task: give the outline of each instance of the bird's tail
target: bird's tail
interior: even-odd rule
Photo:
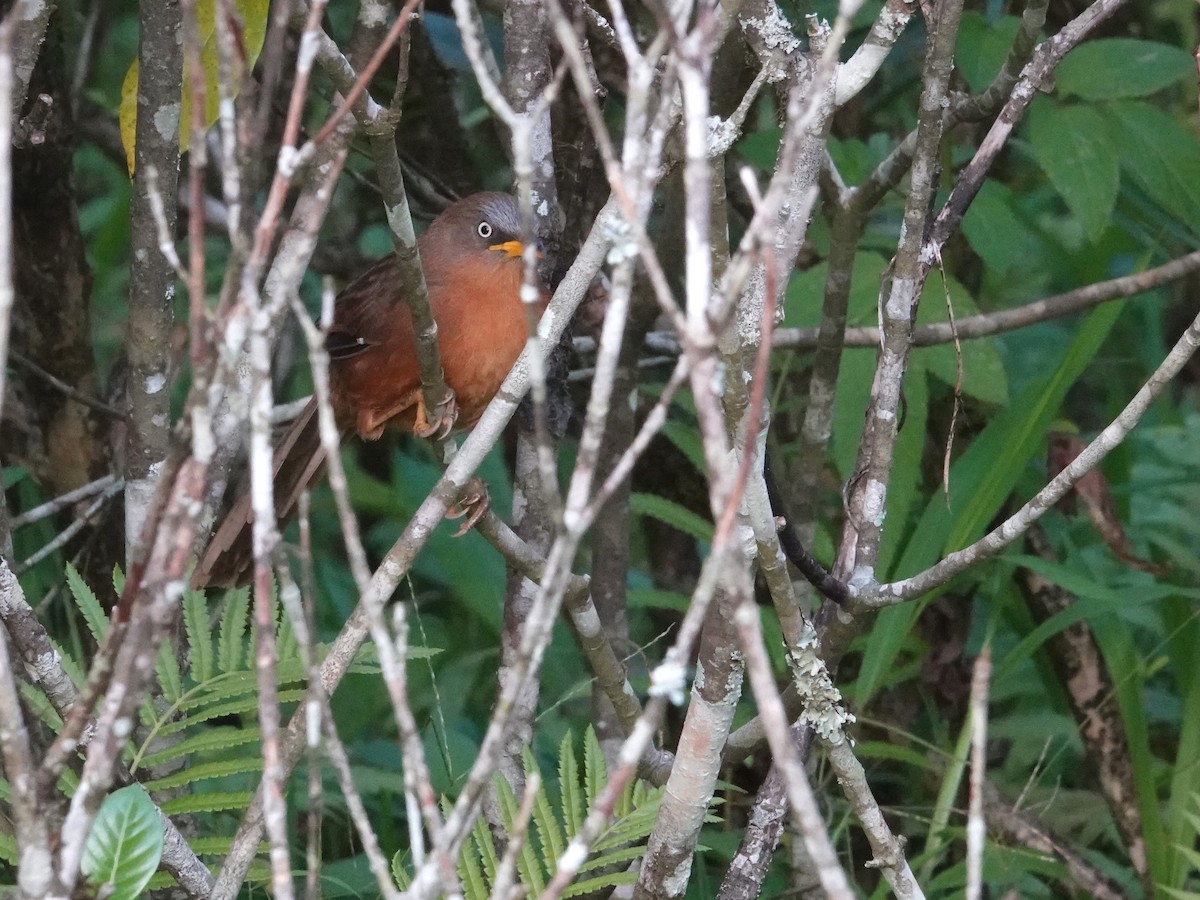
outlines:
[[[314,397],[290,425],[274,452],[274,499],[277,519],[283,525],[294,515],[302,492],[310,488],[324,473],[326,457],[320,441],[317,404]],[[192,578],[193,588],[234,587],[249,582],[253,569],[252,536],[253,511],[248,484],[239,494],[233,506],[216,527],[198,563]]]

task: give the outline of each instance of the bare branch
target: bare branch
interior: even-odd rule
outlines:
[[[969,547],[950,554],[934,566],[915,576],[862,591],[855,600],[868,608],[878,608],[918,597],[943,584],[967,569],[996,555],[1020,536],[1050,508],[1064,496],[1083,474],[1095,467],[1114,448],[1121,443],[1155,400],[1200,346],[1200,316],[1189,326],[1158,368],[1117,417],[1066,468],[1005,522]]]

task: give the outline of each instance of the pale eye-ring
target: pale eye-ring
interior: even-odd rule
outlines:
[[[493,227],[486,221],[481,221],[477,227],[477,232],[480,237],[484,239],[491,239],[493,232]]]

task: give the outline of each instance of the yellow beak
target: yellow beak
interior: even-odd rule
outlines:
[[[509,258],[518,258],[522,256],[524,247],[522,242],[515,240],[489,246],[488,249],[492,251],[504,252]]]

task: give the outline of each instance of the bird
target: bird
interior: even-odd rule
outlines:
[[[526,344],[528,315],[521,298],[524,247],[518,202],[503,192],[478,192],[451,204],[424,230],[417,243],[428,292],[448,394],[435,410],[427,410],[422,390],[414,329],[399,279],[399,262],[394,253],[382,259],[345,287],[335,299],[332,320],[324,341],[330,362],[330,402],[340,434],[376,440],[390,427],[425,437],[473,428]],[[322,476],[326,460],[318,429],[317,401],[314,397],[291,424],[274,451],[274,493],[277,518],[285,522],[294,512],[301,494]],[[252,571],[251,534],[253,515],[248,491],[244,491],[216,527],[193,572],[192,587],[231,587],[248,581]],[[549,291],[539,282],[538,314],[545,310]]]

